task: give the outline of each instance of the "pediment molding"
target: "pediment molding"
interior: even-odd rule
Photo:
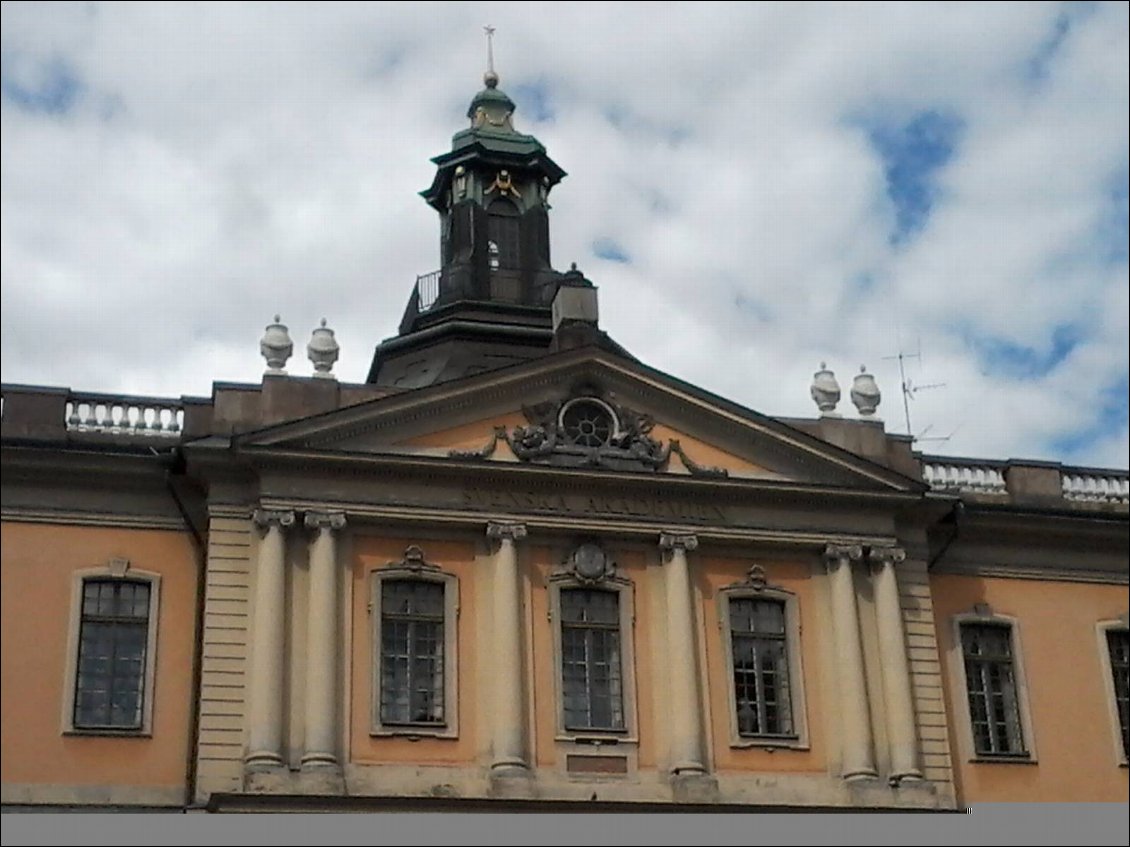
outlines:
[[[399,441],[523,409],[528,424],[496,429],[480,449],[453,451],[450,461],[482,461],[504,440],[520,462],[547,464],[554,467],[654,471],[664,469],[672,453],[679,456],[690,475],[721,479],[721,470],[699,462],[676,438],[656,439],[649,434],[656,421],[765,469],[764,477],[784,482],[915,493],[925,490],[924,484],[775,420],[708,393],[638,363],[621,359],[597,349],[582,349],[465,379],[393,395],[235,437],[238,447],[264,447],[343,454],[420,455],[419,450],[396,445]],[[560,449],[557,421],[549,427],[546,421],[582,392],[615,408],[627,423],[610,449],[585,452]]]

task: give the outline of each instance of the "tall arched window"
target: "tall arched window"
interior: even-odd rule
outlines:
[[[491,270],[518,270],[520,256],[519,211],[513,203],[504,199],[496,199],[488,208],[488,219],[489,259]]]

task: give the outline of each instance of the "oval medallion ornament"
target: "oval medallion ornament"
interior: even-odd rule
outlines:
[[[597,581],[605,577],[608,569],[608,561],[605,553],[598,545],[589,543],[582,545],[575,550],[572,556],[573,569],[577,576],[586,581]]]

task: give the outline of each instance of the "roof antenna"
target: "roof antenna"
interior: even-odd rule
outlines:
[[[916,441],[946,441],[951,436],[941,437],[921,438],[933,425],[928,426],[919,436],[914,436],[912,432],[909,408],[909,401],[919,391],[944,387],[947,383],[937,383],[915,386],[905,373],[905,360],[910,359],[918,359],[921,363],[921,341],[919,337],[918,351],[914,353],[905,353],[900,349],[897,355],[881,357],[885,360],[897,360],[899,365],[901,390],[903,397],[906,433]]]
[[[487,41],[487,70],[484,76],[484,81],[487,87],[493,88],[498,85],[499,78],[494,68],[493,45],[493,36],[496,30],[492,25],[485,25],[483,28]]]

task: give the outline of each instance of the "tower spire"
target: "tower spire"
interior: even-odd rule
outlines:
[[[487,25],[482,28],[486,36],[487,44],[487,70],[484,74],[484,83],[489,88],[494,88],[498,85],[499,79],[494,67],[493,46],[493,36],[496,30],[492,25]]]

